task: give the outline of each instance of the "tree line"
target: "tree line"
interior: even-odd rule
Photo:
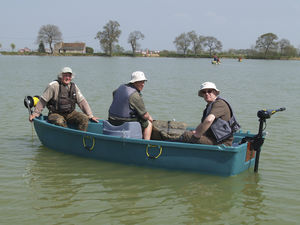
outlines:
[[[257,38],[255,46],[250,49],[241,50],[237,50],[231,49],[227,52],[222,52],[222,43],[216,38],[211,36],[207,36],[197,35],[195,31],[191,31],[186,33],[182,33],[174,39],[174,43],[178,52],[180,52],[184,55],[199,55],[207,53],[211,56],[214,54],[239,55],[243,55],[249,58],[273,58],[290,57],[294,57],[299,55],[299,51],[291,44],[289,40],[283,38],[279,40],[278,36],[272,33],[267,33],[263,34]]]
[[[119,38],[121,34],[120,25],[117,21],[110,20],[104,27],[102,31],[97,32],[95,39],[98,39],[100,46],[106,55],[112,56],[114,51],[125,51],[121,46],[117,45]],[[57,26],[49,24],[47,25],[43,25],[40,29],[38,33],[37,41],[35,42],[39,43],[39,51],[45,51],[44,44],[48,44],[51,54],[53,53],[53,49],[52,44],[62,41],[62,34]],[[135,54],[137,49],[140,45],[137,41],[145,38],[144,34],[139,31],[134,31],[129,34],[128,43],[131,45],[133,57]]]
[[[255,48],[256,49],[258,50],[258,54],[263,54],[264,59],[268,56],[277,56],[281,57],[283,56],[287,57],[290,56],[292,57],[297,56],[298,52],[296,48],[291,44],[289,40],[283,38],[279,40],[278,36],[272,33],[266,33],[262,35],[257,38]]]
[[[182,33],[178,36],[177,36],[173,42],[178,52],[182,52],[184,55],[189,54],[187,53],[197,55],[202,53],[206,50],[209,54],[211,57],[211,55],[221,51],[222,49],[222,43],[216,38],[212,36],[205,36],[199,35],[199,37],[195,31],[191,31],[187,33]]]
[[[222,42],[215,37],[199,35],[193,30],[193,31],[181,33],[174,39],[173,43],[177,51],[175,52],[165,50],[161,52],[164,56],[187,57],[201,57],[205,56],[210,57],[214,54],[217,54],[227,56],[242,56],[248,58],[271,58],[294,57],[299,55],[299,49],[296,49],[287,39],[283,38],[279,40],[278,36],[272,33],[265,33],[258,37],[254,46],[249,49],[230,49],[226,52],[222,52],[223,47]],[[120,53],[124,52],[124,48],[117,44],[122,31],[120,29],[120,24],[116,21],[111,20],[106,24],[104,25],[102,30],[97,32],[95,39],[99,39],[99,44],[105,55],[111,56],[116,52]],[[45,44],[49,45],[50,53],[53,54],[53,44],[62,41],[62,34],[58,26],[51,24],[40,26],[36,42],[39,45],[38,52],[43,53],[45,52]],[[144,39],[145,35],[140,31],[132,31],[129,35],[127,41],[131,45],[132,56],[135,56],[138,48],[139,50],[140,45],[139,41]],[[93,49],[89,47],[86,47],[88,53],[93,53]],[[13,51],[16,46],[12,42],[11,47]],[[0,49],[2,46],[0,42]]]

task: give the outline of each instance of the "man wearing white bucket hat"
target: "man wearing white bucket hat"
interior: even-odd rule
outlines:
[[[203,97],[207,104],[206,108],[203,113],[203,118],[202,116],[201,122],[194,131],[189,132],[185,132],[181,137],[181,141],[185,142],[202,144],[215,145],[223,144],[228,146],[232,146],[233,137],[233,133],[237,131],[240,127],[235,118],[231,107],[229,103],[224,99],[218,96],[220,93],[215,84],[211,82],[205,82],[200,86],[200,90],[198,92],[198,96]]]
[[[78,127],[79,131],[80,130],[86,131],[88,126],[88,120],[90,119],[95,122],[98,122],[98,118],[94,117],[90,107],[88,103],[75,83],[71,82],[74,77],[74,73],[70,67],[64,67],[58,75],[56,80],[51,82],[47,87],[40,98],[35,108],[34,112],[30,115],[29,120],[32,121],[36,117],[40,115],[45,106],[49,109],[48,120],[49,122],[60,126],[67,127],[67,124],[72,124]],[[75,111],[76,103],[84,113]]]
[[[153,120],[150,114],[146,110],[142,97],[141,93],[147,80],[145,74],[141,71],[137,71],[132,73],[130,83],[120,85],[118,89],[113,92],[113,100],[111,105],[109,109],[109,114],[108,121],[113,125],[117,126],[121,125],[126,122],[138,121],[141,125],[143,132],[143,138],[150,141],[152,130],[152,124]]]

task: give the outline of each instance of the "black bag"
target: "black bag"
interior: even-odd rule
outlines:
[[[151,137],[151,140],[159,140],[174,141],[178,140],[181,135],[187,130],[187,124],[183,122],[172,121],[168,121],[154,120],[152,124],[153,126]]]

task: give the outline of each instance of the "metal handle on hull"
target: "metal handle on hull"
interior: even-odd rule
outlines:
[[[83,144],[84,148],[88,150],[88,151],[92,151],[95,145],[95,138],[90,136],[83,136]],[[86,145],[86,139],[92,140],[92,146],[90,147]]]
[[[160,157],[162,153],[162,146],[148,144],[146,147],[146,153],[147,157],[152,159],[156,159]],[[158,155],[154,156],[151,156],[149,153],[149,147],[152,148],[156,147],[157,149],[159,146],[159,151]]]

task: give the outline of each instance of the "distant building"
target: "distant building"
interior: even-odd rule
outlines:
[[[54,52],[57,53],[86,53],[86,44],[84,43],[69,43],[59,42],[54,45]]]
[[[27,52],[31,52],[31,50],[29,48],[25,47],[26,48],[19,49],[18,52],[22,53]]]
[[[146,57],[159,57],[159,55],[160,51],[149,51],[149,49],[146,49],[146,51],[142,51],[142,55]]]
[[[45,52],[50,54],[51,52],[50,48],[45,48]]]

